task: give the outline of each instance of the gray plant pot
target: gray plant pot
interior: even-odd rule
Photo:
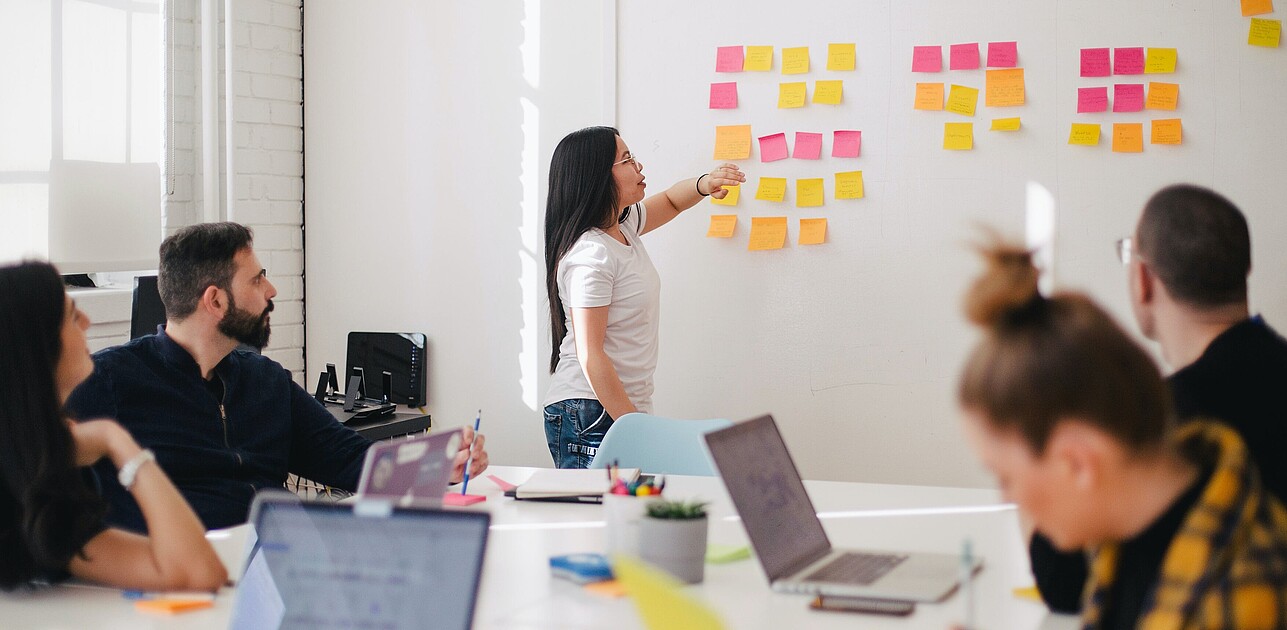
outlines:
[[[685,583],[693,584],[702,582],[704,578],[704,566],[707,544],[708,518],[680,520],[676,519],[659,519],[645,516],[639,524],[639,555],[641,559],[666,571]]]

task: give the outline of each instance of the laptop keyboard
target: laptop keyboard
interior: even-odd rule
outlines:
[[[825,582],[868,585],[879,578],[905,560],[909,556],[892,554],[891,555],[856,553],[844,553],[806,577],[804,581],[815,582]]]

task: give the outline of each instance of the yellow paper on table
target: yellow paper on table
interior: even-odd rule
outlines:
[[[797,108],[802,107],[806,104],[807,91],[805,82],[794,82],[790,83],[780,83],[778,108]]]
[[[973,123],[945,123],[944,138],[943,148],[947,150],[972,150],[973,134]]]
[[[1175,110],[1178,103],[1178,84],[1169,83],[1149,82],[1148,89],[1145,105],[1146,109],[1163,110]]]
[[[755,199],[760,200],[773,201],[780,202],[784,200],[787,184],[786,178],[768,177],[760,177]]]
[[[751,150],[751,125],[746,125],[716,126],[716,135],[714,159],[727,160],[740,160],[749,158]]]
[[[1012,68],[1010,69],[987,70],[985,82],[985,105],[989,107],[1016,106],[1025,104],[1025,85],[1023,68]]]
[[[1269,13],[1273,12],[1273,4],[1272,0],[1241,0],[1241,10],[1244,17]]]
[[[839,80],[818,80],[815,84],[815,89],[812,101],[819,104],[841,104],[843,96],[843,82]]]
[[[1073,123],[1071,129],[1070,135],[1068,143],[1073,145],[1096,146],[1099,144],[1100,132],[1100,125],[1096,124],[1078,123]]]
[[[744,63],[743,67],[744,71],[770,71],[772,68],[773,56],[773,46],[747,46],[745,52]]]
[[[796,207],[815,207],[824,205],[824,180],[821,178],[811,178],[807,179],[797,179]]]
[[[1263,47],[1278,47],[1280,43],[1281,33],[1281,20],[1253,18],[1251,22],[1248,39],[1248,44]]]
[[[918,110],[939,111],[943,109],[944,93],[944,83],[917,83],[914,109]]]
[[[801,218],[800,223],[798,241],[798,245],[815,245],[825,243],[826,238],[827,218]]]
[[[946,110],[950,112],[968,116],[974,116],[977,102],[978,89],[965,86],[957,85],[953,84],[950,89],[947,101]]]
[[[1160,73],[1174,73],[1177,61],[1177,51],[1173,48],[1148,48],[1145,63],[1145,74]]]
[[[856,65],[856,47],[854,43],[832,43],[828,45],[828,55],[827,70],[832,71],[851,71],[855,69]]]
[[[1021,127],[1021,120],[1018,116],[1013,118],[1007,118],[993,119],[991,125],[990,129],[997,131],[1018,131]]]
[[[1113,131],[1112,152],[1143,152],[1143,127],[1142,123],[1113,123]]]
[[[619,555],[613,557],[613,573],[624,586],[643,620],[644,626],[650,630],[721,630],[725,627],[719,617],[707,606],[692,598],[682,590],[683,586],[671,576],[639,560]]]
[[[706,237],[711,238],[729,238],[733,236],[737,221],[737,215],[710,215],[710,223]]]
[[[1152,121],[1151,132],[1151,144],[1178,145],[1182,144],[1182,124],[1181,119],[1157,119]]]
[[[782,74],[804,74],[809,72],[809,51],[808,47],[795,47],[791,48],[783,48],[782,53]]]
[[[853,171],[851,172],[840,172],[835,174],[835,199],[862,199],[865,195],[862,171]]]
[[[724,206],[737,206],[740,193],[740,185],[738,186],[724,186],[723,188],[727,191],[727,195],[723,199],[719,199],[712,196],[710,199],[712,204]]]

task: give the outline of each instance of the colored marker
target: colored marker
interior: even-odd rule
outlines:
[[[470,467],[472,463],[472,446],[471,444],[470,453],[466,462],[463,479],[461,495],[465,495],[467,492],[467,488],[470,478]],[[476,441],[481,421],[481,410],[479,408],[474,426],[474,438]]]

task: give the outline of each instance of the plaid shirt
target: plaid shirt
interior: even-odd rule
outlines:
[[[1187,457],[1213,471],[1195,506],[1189,511],[1166,552],[1155,589],[1145,601],[1136,627],[1142,630],[1199,629],[1287,629],[1287,509],[1264,490],[1255,468],[1249,465],[1246,447],[1235,431],[1215,423],[1195,422],[1178,429],[1175,440]],[[1103,544],[1093,555],[1082,626],[1088,630],[1097,629],[1117,572],[1118,543]]]

